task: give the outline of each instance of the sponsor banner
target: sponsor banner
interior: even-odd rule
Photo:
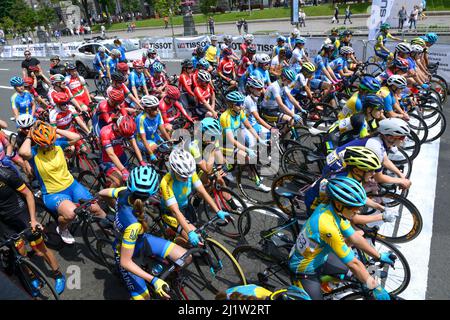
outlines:
[[[45,57],[46,55],[46,45],[44,44],[35,44],[31,45],[16,45],[12,46],[12,53],[11,57],[22,57],[25,55],[23,54],[25,50],[29,50],[31,52],[32,56],[39,57]]]
[[[62,57],[70,57],[72,53],[78,52],[77,51],[77,47],[83,42],[74,42],[70,43],[63,43],[61,53]]]
[[[192,52],[195,47],[200,46],[204,47],[205,46],[209,43],[209,37],[207,36],[199,36],[197,37],[193,37],[175,38],[174,41],[175,45],[175,49],[177,57],[182,59],[192,57]],[[218,47],[220,48],[222,41],[223,36],[218,36],[219,40]]]
[[[155,48],[153,49],[157,50],[159,56],[164,59],[165,58],[167,59],[174,58],[174,54],[173,41],[171,37],[164,37],[162,38],[147,38],[141,39],[141,47],[146,49],[151,48]]]
[[[47,43],[46,46],[46,52],[49,57],[56,55],[61,55],[62,48],[62,44],[60,43]]]
[[[30,47],[27,45],[16,45],[12,46],[12,57],[24,57],[24,51],[28,49]]]
[[[10,46],[0,46],[0,57],[3,58],[11,58],[12,56],[12,47]]]

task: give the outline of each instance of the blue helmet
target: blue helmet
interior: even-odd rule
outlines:
[[[365,90],[369,92],[374,93],[378,92],[381,88],[381,84],[377,79],[372,76],[364,76],[361,80],[361,81],[359,85],[359,89]]]
[[[197,64],[202,67],[202,68],[206,70],[210,67],[210,63],[204,58],[201,58],[198,62]]]
[[[362,100],[363,106],[364,108],[371,107],[378,109],[383,109],[384,107],[384,102],[383,98],[382,98],[376,94],[367,94]]]
[[[435,33],[428,33],[425,35],[426,39],[423,39],[426,41],[431,44],[435,44],[438,40],[438,35]]]
[[[20,77],[15,76],[10,79],[10,85],[13,87],[21,86],[24,85],[24,80]]]
[[[127,189],[131,192],[140,196],[148,197],[153,195],[158,192],[159,188],[159,176],[157,172],[153,168],[149,166],[141,166],[133,169],[131,172],[127,181]]]
[[[162,72],[164,70],[164,66],[159,62],[155,62],[153,65],[153,70],[156,72]]]
[[[296,46],[298,44],[303,44],[303,46],[306,42],[306,39],[304,37],[300,37],[296,39],[295,42]]]
[[[286,40],[284,36],[279,35],[277,38],[277,42],[280,41],[281,41],[285,42]]]
[[[350,207],[360,207],[365,205],[367,200],[366,192],[360,182],[352,178],[344,177],[337,177],[328,180],[326,188],[327,193],[330,199],[334,200],[341,203],[345,206]]]
[[[286,67],[282,69],[282,76],[283,76],[287,79],[292,82],[293,81],[295,80],[296,76],[296,75],[290,68],[286,68]]]
[[[243,103],[245,98],[243,94],[241,92],[237,91],[232,91],[226,95],[226,100],[233,103],[237,104],[241,104]]]
[[[209,117],[205,117],[201,122],[202,128],[201,126],[202,133],[208,132],[209,134],[214,135],[218,135],[222,133],[222,128],[219,121],[216,119]]]

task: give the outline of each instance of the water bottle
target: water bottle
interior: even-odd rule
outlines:
[[[152,268],[152,272],[153,276],[159,276],[161,274],[163,270],[163,266],[160,264],[155,264]]]

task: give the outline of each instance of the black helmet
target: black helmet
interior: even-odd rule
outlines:
[[[119,82],[125,82],[126,80],[125,76],[121,73],[117,72],[115,72],[111,74],[111,80]]]
[[[182,68],[188,68],[193,67],[193,64],[191,59],[184,59],[181,64]]]
[[[75,70],[77,69],[75,64],[71,62],[70,62],[66,65],[66,69],[69,70]]]

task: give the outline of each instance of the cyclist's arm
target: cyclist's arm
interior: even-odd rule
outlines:
[[[388,157],[386,153],[384,156],[383,162],[383,166],[387,169],[391,171],[397,175],[398,177],[405,178],[405,176],[395,165]]]
[[[286,94],[289,100],[295,107],[296,108],[301,111],[303,110],[303,109],[300,105],[298,101],[292,96],[290,92],[286,91]]]
[[[19,191],[25,199],[27,204],[28,211],[30,216],[31,224],[33,226],[37,224],[36,211],[35,201],[33,193],[28,188],[24,183],[23,187]]]
[[[196,230],[196,227],[192,224],[188,223],[182,212],[180,210],[177,202],[175,201],[176,202],[172,204],[168,207],[169,209],[175,217],[182,228],[186,233],[187,234],[189,234],[190,231]]]
[[[153,154],[157,147],[156,144],[152,146],[151,147],[146,138],[146,134],[144,133],[139,133],[141,140],[148,154],[151,155]]]
[[[22,68],[22,78],[26,78],[28,76],[28,72],[27,68]]]
[[[200,195],[209,205],[216,214],[220,209],[217,206],[215,202],[209,194],[202,183],[198,183],[195,187],[196,190]]]
[[[46,77],[42,71],[41,71],[39,75],[41,76],[43,80],[47,85],[51,86],[51,84],[50,80]]]
[[[266,129],[271,130],[272,126],[271,126],[259,115],[258,111],[253,111],[252,114],[255,118],[258,123],[266,128]]]
[[[34,116],[36,111],[36,104],[33,99],[31,102],[31,115]]]
[[[122,164],[120,160],[115,153],[113,147],[107,147],[105,150],[106,153],[109,157],[115,166],[121,171],[122,171],[127,168]]]
[[[20,156],[25,160],[30,160],[32,157],[31,142],[31,138],[29,134],[28,134],[18,151]]]
[[[195,97],[195,95],[190,85],[187,84],[186,79],[184,76],[180,77],[179,79],[181,87],[191,96]]]
[[[295,113],[290,110],[289,109],[283,102],[281,97],[280,95],[275,98],[275,99],[278,105],[282,112],[283,113],[292,117],[294,117]]]
[[[329,65],[328,67],[327,65],[326,69],[328,72],[328,74],[332,77],[328,79],[331,79],[329,80],[335,81],[339,81],[336,76],[334,72]]]
[[[165,140],[170,140],[171,136],[170,135],[165,128],[165,127],[162,123],[158,128],[161,133],[161,134]]]
[[[234,138],[234,135],[232,130],[227,130],[226,135],[228,141],[232,142],[233,145],[237,148],[245,152],[246,152],[246,147],[239,142]]]
[[[142,155],[138,146],[135,138],[134,137],[130,139],[129,140],[136,155],[139,162],[142,162],[143,160],[143,159]]]
[[[91,133],[90,132],[90,131],[86,124],[82,118],[78,116],[74,116],[74,119],[83,131],[87,134]]]
[[[142,109],[143,109],[141,105],[139,100],[137,99],[136,98],[131,92],[128,92],[127,98],[128,96],[136,105],[138,107]]]
[[[347,241],[357,248],[363,251],[372,257],[378,260],[380,256],[379,252],[372,246],[369,243],[360,233],[356,232],[354,232],[350,237],[346,238]]]
[[[131,89],[133,96],[137,99],[139,99],[139,97],[136,86],[134,84],[132,87],[132,91]]]
[[[84,111],[83,110],[80,105],[78,101],[72,96],[71,98],[70,96],[70,101],[73,106],[75,106],[76,109],[80,112]]]
[[[19,112],[16,105],[15,101],[12,96],[11,99],[11,107],[16,121],[19,116]]]
[[[260,138],[255,130],[249,122],[248,119],[245,119],[243,123],[244,125],[250,133],[254,136],[257,141],[261,140],[260,139]]]
[[[80,134],[71,131],[59,129],[56,129],[56,133],[59,135],[64,137],[68,139],[68,141],[69,145],[73,145],[75,144],[82,138]]]
[[[177,101],[174,104],[175,106],[182,114],[187,120],[193,123],[193,120],[192,119],[187,113],[183,106]]]

